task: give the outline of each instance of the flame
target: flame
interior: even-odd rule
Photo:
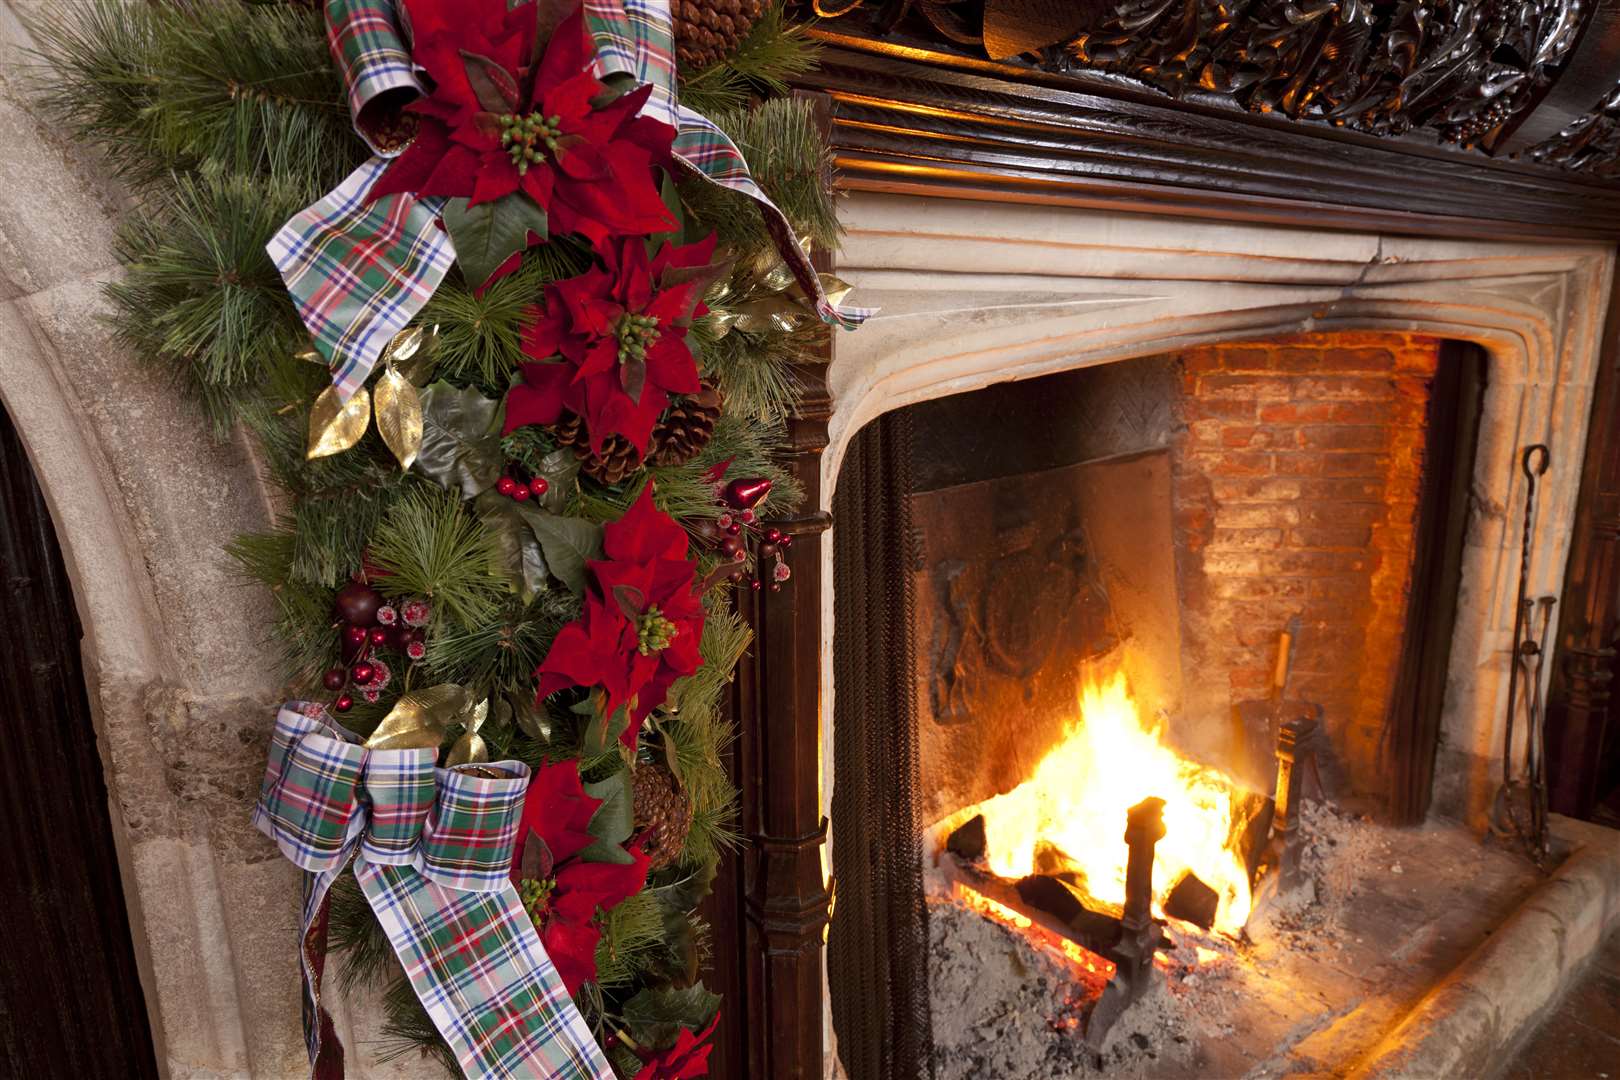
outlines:
[[[1162,914],[1163,900],[1188,871],[1218,893],[1214,929],[1234,936],[1242,930],[1251,909],[1250,887],[1236,818],[1242,787],[1221,771],[1187,761],[1162,743],[1159,725],[1144,726],[1122,672],[1101,681],[1087,680],[1080,693],[1079,714],[1062,742],[1044,757],[1029,779],[1014,789],[950,816],[953,827],[981,812],[985,818],[988,867],[1003,878],[1019,878],[1035,872],[1038,854],[1042,871],[1068,870],[1083,878],[1084,889],[1097,901],[1118,909],[1124,904],[1126,848],[1123,838],[1127,809],[1152,795],[1164,799],[1165,836],[1157,843],[1154,869],[1155,913]]]

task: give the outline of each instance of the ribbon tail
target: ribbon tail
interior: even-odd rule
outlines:
[[[321,989],[326,959],[330,914],[330,886],[337,873],[329,872],[320,875],[306,874],[306,894],[301,953],[303,975],[305,1036],[311,1062],[313,1080],[344,1080],[345,1072],[344,1048],[336,1033],[334,1023],[321,998]]]
[[[401,193],[370,199],[368,193],[390,163],[377,156],[360,167],[329,194],[292,218],[266,246],[317,348],[328,363],[341,398],[346,401],[366,381],[391,337],[405,327],[433,294],[456,258],[452,242],[437,222],[444,200]]]
[[[411,129],[402,108],[424,92],[397,22],[394,0],[326,0],[325,13],[329,49],[343,77],[355,129],[376,154],[395,156],[403,150]]]
[[[614,1080],[614,1073],[547,956],[527,912],[509,881],[493,891],[463,891],[438,885],[409,866],[371,863],[362,855],[356,862],[355,876],[395,950],[416,994],[468,1077],[520,1077],[526,1080]]]

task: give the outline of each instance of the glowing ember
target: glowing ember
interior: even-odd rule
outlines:
[[[1075,942],[1034,923],[1030,918],[957,880],[953,885],[953,897],[957,902],[986,916],[1012,925],[1040,944],[1061,955],[1078,969],[1105,981],[1113,976],[1116,966],[1113,962],[1086,949]]]
[[[1081,693],[1079,715],[1064,740],[1044,757],[1029,780],[1010,791],[953,814],[946,824],[950,829],[982,813],[985,819],[988,867],[998,875],[1014,879],[1040,872],[1070,871],[1084,879],[1084,889],[1098,902],[1117,908],[1124,905],[1126,846],[1122,839],[1127,809],[1151,795],[1164,799],[1165,837],[1157,843],[1154,871],[1155,914],[1161,914],[1164,897],[1190,871],[1219,895],[1214,929],[1236,936],[1249,917],[1251,898],[1247,870],[1239,845],[1245,822],[1239,819],[1243,789],[1225,773],[1187,761],[1162,743],[1158,726],[1144,726],[1121,672],[1106,680],[1086,683]]]

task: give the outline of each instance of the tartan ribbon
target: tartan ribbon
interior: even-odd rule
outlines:
[[[434,293],[455,257],[449,235],[437,224],[443,201],[398,194],[368,201],[369,190],[398,149],[379,139],[379,112],[421,92],[399,29],[394,0],[326,0],[328,43],[345,79],[355,129],[377,154],[325,197],[292,218],[267,247],[344,400],[365,383],[390,338],[407,324]],[[654,87],[642,112],[676,128],[675,157],[690,173],[753,199],[780,254],[821,320],[852,329],[876,310],[832,304],[786,217],[753,179],[739,149],[714,123],[676,102],[672,20],[668,0],[585,0],[585,16],[597,45],[597,65],[602,76],[621,73]]]
[[[342,1077],[342,1051],[320,998],[330,886],[353,857],[355,878],[385,931],[417,995],[468,1076],[611,1080],[612,1070],[565,989],[508,877],[529,770],[513,760],[480,768],[504,774],[500,778],[436,767],[433,749],[369,750],[348,730],[304,711],[314,708],[298,701],[281,707],[253,822],[307,875],[300,936],[307,1044],[315,1077]]]

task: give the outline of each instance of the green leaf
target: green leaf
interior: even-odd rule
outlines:
[[[511,588],[527,605],[545,584],[549,571],[541,547],[526,519],[536,512],[492,491],[484,491],[474,503],[474,508],[483,523],[498,541],[498,550],[492,557],[490,572],[508,580]]]
[[[595,708],[596,702],[594,696],[585,703],[593,706],[587,711],[590,717],[583,731],[581,749],[584,756],[593,757],[605,754],[617,743],[629,724],[628,706],[622,706],[610,716]]]
[[[582,462],[572,449],[566,447],[552,451],[539,460],[539,469],[534,475],[544,477],[549,484],[545,494],[534,500],[541,509],[555,512],[561,511],[567,504],[575,486]]]
[[[605,780],[582,784],[587,795],[602,800],[586,827],[586,831],[595,838],[578,856],[584,861],[628,864],[634,859],[622,845],[630,837],[634,827],[632,791],[629,770],[621,769]]]
[[[441,218],[454,245],[458,262],[469,285],[475,288],[482,287],[508,257],[528,247],[528,233],[535,233],[542,242],[549,237],[547,212],[520,190],[471,207],[465,198],[450,199],[445,206]]]
[[[674,1044],[680,1029],[685,1028],[694,1032],[702,1030],[713,1018],[721,1005],[722,998],[697,983],[684,989],[664,988],[642,990],[623,1005],[623,1016],[627,1028],[637,1044],[657,1050],[666,1049]]]
[[[422,446],[412,467],[451,490],[459,488],[463,498],[471,498],[493,487],[504,468],[498,417],[501,402],[484,397],[472,388],[459,389],[443,381],[431,384],[422,390],[423,433]]]
[[[510,699],[513,717],[518,727],[531,738],[543,744],[549,744],[553,736],[552,719],[544,707],[536,704],[532,692],[518,692]]]
[[[582,595],[585,587],[586,561],[599,557],[602,547],[602,530],[599,525],[580,519],[542,513],[529,513],[525,518],[539,541],[550,573],[577,595]]]

